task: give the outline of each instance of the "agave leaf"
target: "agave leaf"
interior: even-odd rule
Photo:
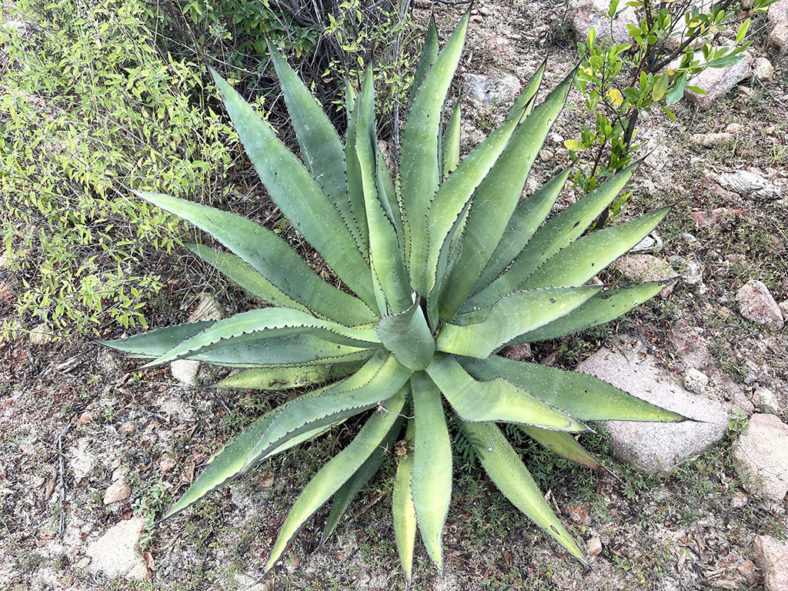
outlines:
[[[454,357],[443,355],[437,357],[426,371],[456,412],[463,420],[476,422],[484,421],[508,422],[538,426],[548,429],[577,432],[586,430],[586,427],[561,410],[553,407],[502,377],[480,382],[467,373]]]
[[[346,178],[345,157],[342,144],[336,130],[326,114],[314,97],[298,76],[269,41],[268,49],[278,76],[280,84],[306,167],[334,205],[359,246],[363,243],[357,221],[351,211]]]
[[[414,421],[410,418],[406,432],[405,439],[407,452],[399,460],[394,481],[392,500],[392,511],[396,542],[399,556],[408,583],[411,581],[417,521],[411,488],[413,464],[413,450],[408,448],[412,447],[415,428]]]
[[[460,161],[461,125],[461,99],[458,98],[444,132],[442,144],[443,155],[442,156],[442,177],[445,181],[450,173],[456,169]]]
[[[354,97],[352,86],[347,82],[346,87],[346,100],[348,112],[348,125],[345,144],[345,160],[347,179],[347,185],[350,208],[353,216],[356,221],[359,234],[361,252],[368,257],[369,241],[368,225],[366,215],[364,195],[360,165],[356,152],[358,114],[357,101]]]
[[[463,236],[462,254],[450,277],[441,302],[441,318],[452,319],[468,297],[500,241],[505,229],[520,198],[530,169],[552,125],[562,108],[574,77],[574,71],[517,127],[506,148],[476,191]]]
[[[442,107],[461,54],[470,13],[466,12],[427,74],[412,103],[404,130],[401,151],[401,195],[403,211],[403,228],[405,236],[405,250],[409,255],[409,266],[412,288],[421,295],[427,295],[427,239],[428,233],[427,218],[430,201],[437,191],[440,179],[438,141]]]
[[[534,74],[529,82],[520,94],[510,109],[507,115],[507,119],[521,119],[524,115],[528,115],[532,111],[535,104],[533,99],[540,88],[547,62],[546,58]]]
[[[105,341],[97,341],[98,344],[131,354],[135,357],[155,358],[162,355],[183,341],[192,337],[214,324],[214,321],[200,321],[156,329],[124,339]]]
[[[586,302],[566,315],[540,328],[525,334],[515,340],[516,343],[533,342],[558,338],[568,334],[606,323],[620,316],[659,293],[670,281],[656,281],[629,287],[600,292],[596,294]]]
[[[424,369],[431,362],[435,349],[435,342],[415,293],[414,294],[414,303],[406,310],[398,314],[382,318],[378,324],[377,333],[385,348],[392,353],[399,363],[414,371]]]
[[[351,328],[329,321],[318,319],[299,311],[286,308],[263,308],[237,314],[229,318],[218,321],[197,335],[180,343],[163,355],[143,366],[148,368],[182,358],[191,357],[219,348],[246,343],[270,337],[294,335],[312,335],[333,343],[358,347],[368,347],[380,342],[372,327],[355,327]]]
[[[369,359],[377,349],[339,345],[308,334],[296,334],[250,341],[236,342],[230,341],[218,348],[186,356],[185,359],[192,359],[226,367],[251,368],[291,367],[350,362]]]
[[[527,279],[518,287],[527,289],[551,286],[573,286],[582,284],[637,244],[668,214],[673,206],[666,206],[632,220],[592,233],[577,240],[549,259],[549,264],[543,264]]]
[[[369,246],[370,264],[374,278],[375,292],[378,309],[381,315],[399,312],[408,308],[411,303],[411,293],[408,286],[408,278],[401,256],[393,219],[397,212],[390,210],[388,202],[382,201],[377,189],[376,154],[373,77],[369,71],[364,81],[357,109],[358,113],[356,149],[361,175],[366,215],[369,228]]]
[[[549,430],[538,427],[522,425],[520,427],[525,433],[547,449],[556,454],[569,460],[592,469],[597,469],[603,466],[596,459],[596,458],[582,447],[571,433],[561,431]]]
[[[246,459],[249,467],[257,462],[258,458],[294,435],[345,419],[365,411],[394,396],[407,381],[409,372],[391,357],[379,352],[354,374],[350,377],[298,398],[281,407],[269,426],[259,439]]]
[[[439,390],[423,372],[414,373],[411,380],[414,405],[414,454],[411,485],[414,507],[421,536],[428,554],[439,570],[442,570],[442,536],[451,497],[452,479],[452,456],[449,436]]]
[[[290,335],[234,344],[230,343],[220,348],[187,356],[186,358],[229,367],[271,367],[315,365],[350,362],[369,359],[376,350],[363,347],[352,347],[329,342],[309,335]],[[99,341],[100,344],[130,353],[135,357],[149,358],[161,356],[183,341],[201,332],[214,322],[200,322],[159,329],[131,337],[125,340],[109,341]]]
[[[604,381],[586,374],[566,371],[533,363],[515,361],[497,356],[484,360],[465,358],[460,360],[461,365],[477,379],[488,380],[503,378],[532,393],[554,407],[560,408],[581,421],[609,420],[650,421],[672,422],[684,420],[681,415],[658,407],[640,399]]]
[[[355,293],[370,307],[375,300],[373,288],[368,266],[364,260],[348,227],[332,203],[303,165],[277,137],[274,132],[227,82],[212,70],[216,83],[224,99],[225,105],[249,157],[271,197],[286,217],[346,284]]]
[[[187,248],[251,294],[275,306],[286,307],[310,313],[310,309],[299,303],[288,296],[236,255],[208,247],[204,245],[192,244],[184,244]]]
[[[436,343],[438,350],[459,355],[486,358],[493,352],[520,335],[540,327],[560,317],[581,305],[599,291],[600,287],[592,286],[575,288],[558,288],[540,289],[513,293],[497,302],[494,306],[466,314],[459,318],[466,325],[447,324],[442,327]]]
[[[381,443],[396,423],[401,422],[400,412],[405,404],[405,398],[401,393],[390,397],[385,403],[382,412],[374,413],[368,420],[353,441],[341,452],[329,461],[312,479],[302,491],[285,520],[265,567],[265,573],[271,569],[303,525],[347,480],[353,476]]]
[[[492,481],[506,498],[553,538],[573,556],[586,566],[588,562],[582,551],[553,512],[517,453],[511,446],[499,428],[492,423],[475,423],[460,421],[461,428],[471,442],[483,442],[483,445],[474,445],[474,449],[482,465]]]
[[[568,177],[572,169],[568,168],[553,178],[529,197],[518,203],[508,223],[501,239],[473,289],[475,293],[490,284],[514,259],[522,250],[537,230],[549,213]]]
[[[161,520],[167,519],[186,509],[215,489],[221,486],[242,472],[248,455],[260,436],[267,428],[275,414],[276,410],[267,413],[255,421],[213,457],[188,489],[175,504],[170,507]],[[272,448],[265,457],[270,457],[292,447],[317,436],[325,432],[331,425],[320,427],[300,434],[276,448]]]
[[[318,277],[300,256],[290,246],[271,231],[241,216],[170,196],[146,192],[134,192],[140,197],[178,216],[210,234],[226,247],[250,265],[270,282],[284,293],[318,315],[351,325],[374,321],[377,317],[364,302],[330,285]]]
[[[431,16],[424,43],[414,76],[409,95],[409,103],[412,103],[418,90],[421,86],[424,79],[437,57],[439,48],[439,41],[437,28],[434,20],[434,16]]]
[[[506,294],[519,288],[528,277],[542,264],[562,249],[574,242],[616,197],[637,168],[638,164],[633,164],[575,203],[547,221],[544,226],[537,231],[524,247],[506,272],[471,298],[463,308],[465,310],[472,306],[477,306],[494,301]],[[595,261],[584,255],[581,259],[590,263]],[[596,265],[596,273],[604,267]]]
[[[293,388],[301,388],[326,382],[330,380],[347,376],[354,372],[362,366],[364,362],[349,362],[345,363],[310,365],[290,367],[260,368],[247,369],[234,374],[216,383],[214,387],[245,389],[270,390],[281,390]]]
[[[391,452],[401,431],[403,416],[393,424],[383,440],[355,473],[335,494],[331,509],[326,521],[321,541],[322,544],[332,535],[345,512],[358,493],[377,472],[385,459],[387,453]],[[407,398],[407,390],[400,393],[403,398]],[[385,412],[384,409],[378,412]]]
[[[429,229],[428,254],[427,264],[430,275],[428,288],[432,288],[440,277],[445,273],[445,258],[449,244],[449,237],[452,229],[460,223],[475,190],[496,162],[499,156],[505,148],[518,122],[515,118],[505,122],[494,131],[471,152],[448,177],[437,191],[428,211]],[[440,253],[444,251],[443,265],[439,264]]]

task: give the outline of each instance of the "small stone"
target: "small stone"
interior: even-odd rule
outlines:
[[[200,362],[196,360],[182,359],[171,362],[170,369],[172,375],[177,381],[186,386],[192,386],[196,385],[200,366]]]
[[[538,155],[539,155],[540,160],[544,162],[547,162],[553,159],[554,155],[552,151],[548,149],[543,149],[541,150],[540,150]]]
[[[753,398],[755,403],[759,410],[760,410],[767,414],[779,414],[781,409],[776,396],[769,388],[760,387],[755,390]]]
[[[717,181],[722,188],[742,196],[768,200],[777,199],[782,195],[780,189],[776,184],[765,178],[760,174],[756,172],[744,170],[740,170],[733,173],[724,173],[718,176]]]
[[[745,487],[748,491],[763,498],[780,503],[788,491],[788,427],[777,416],[769,414],[755,414],[750,418],[747,431],[739,436],[733,447],[733,456],[737,472],[742,479]]]
[[[589,557],[594,558],[600,555],[602,551],[602,544],[599,536],[592,536],[587,542],[586,546],[586,550]]]
[[[84,412],[79,416],[78,421],[81,424],[85,424],[90,422],[94,419],[92,413],[85,411],[87,412]]]
[[[112,527],[103,535],[88,546],[86,553],[92,560],[88,569],[92,574],[102,572],[110,579],[124,578],[128,580],[142,580],[148,578],[149,574],[146,563],[142,555],[139,545],[142,531],[145,525],[145,520],[141,518],[134,518],[120,522]]]
[[[741,491],[737,491],[731,500],[731,507],[737,509],[742,508],[747,505],[749,499],[747,495]]]
[[[695,261],[687,261],[684,272],[681,279],[688,285],[695,286],[702,286],[703,270],[703,266],[699,263]]]
[[[788,591],[788,542],[771,537],[759,535],[755,539],[754,548],[756,561],[763,575],[765,591]]]
[[[131,421],[126,421],[117,429],[120,434],[128,435],[134,433],[136,430],[136,424]]]
[[[768,81],[773,79],[774,75],[774,68],[769,60],[763,57],[757,57],[753,62],[753,74],[762,80]]]
[[[739,304],[740,312],[742,316],[758,324],[765,325],[776,331],[782,330],[784,322],[780,309],[763,282],[756,280],[750,280],[736,292],[736,299]]]
[[[549,134],[549,138],[552,144],[559,146],[562,146],[564,142],[564,138],[559,134],[556,132],[552,132]]]
[[[103,499],[103,503],[106,505],[112,504],[124,501],[129,498],[131,494],[131,489],[124,479],[122,478],[112,483],[106,490]]]
[[[49,343],[52,339],[52,332],[50,327],[46,323],[42,323],[30,330],[29,337],[31,345],[40,346]]]
[[[84,570],[85,569],[89,566],[91,562],[91,558],[87,556],[85,556],[76,563],[75,567],[80,570]]]
[[[692,247],[695,247],[700,243],[697,237],[690,233],[682,233],[677,237],[682,241]]]
[[[754,564],[751,560],[747,559],[742,562],[737,568],[737,570],[745,579],[748,585],[753,586],[757,583],[758,579]]]
[[[694,143],[706,148],[712,148],[724,142],[733,140],[734,136],[732,133],[726,132],[719,132],[717,133],[694,134],[690,137]]]
[[[633,247],[630,252],[633,254],[644,253],[651,253],[660,251],[663,246],[663,241],[659,235],[655,232],[652,232],[641,240],[638,244]]]
[[[744,132],[745,130],[744,125],[737,123],[731,123],[727,125],[725,131],[732,134],[736,135]]]
[[[175,468],[176,464],[174,459],[167,457],[165,457],[160,460],[159,465],[161,473],[167,473],[171,471]]]
[[[708,386],[709,380],[707,375],[693,368],[690,368],[684,377],[684,384],[688,391],[698,394],[704,394]]]
[[[492,70],[489,75],[485,75],[469,73],[463,75],[464,82],[463,87],[464,92],[471,98],[477,102],[491,105],[507,103],[519,93],[521,86],[520,82],[515,76],[498,71]]]
[[[508,347],[502,351],[503,356],[518,361],[525,361],[533,358],[533,354],[529,343],[523,343]]]

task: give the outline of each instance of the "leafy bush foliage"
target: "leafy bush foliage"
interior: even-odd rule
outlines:
[[[270,571],[304,523],[333,496],[324,536],[329,537],[353,498],[394,450],[397,466],[392,501],[396,541],[406,576],[410,581],[417,529],[432,561],[442,569],[442,536],[452,490],[452,453],[449,422],[455,423],[493,482],[510,501],[581,562],[587,563],[582,551],[553,512],[498,423],[511,423],[544,447],[592,469],[600,465],[572,436],[587,430],[585,422],[608,419],[674,421],[682,417],[649,404],[594,377],[498,356],[506,344],[549,339],[612,320],[662,290],[662,282],[606,289],[585,282],[643,238],[669,212],[667,207],[612,227],[583,235],[591,223],[614,199],[635,170],[632,166],[542,225],[570,172],[566,169],[521,203],[520,198],[529,170],[573,83],[571,74],[536,107],[534,99],[544,71],[542,66],[518,99],[504,122],[460,162],[458,109],[442,130],[441,114],[462,49],[469,17],[467,13],[439,53],[436,27],[431,25],[415,77],[415,90],[403,132],[398,175],[393,180],[377,148],[372,75],[367,75],[356,98],[348,86],[348,132],[344,144],[321,108],[282,57],[271,52],[303,156],[302,164],[221,76],[214,76],[243,144],[273,200],[349,291],[323,281],[286,243],[269,230],[242,217],[171,196],[139,190],[137,195],[208,232],[229,251],[192,244],[192,251],[270,305],[221,320],[172,326],[105,344],[135,356],[152,358],[146,368],[185,358],[241,369],[216,385],[265,390],[318,387],[260,417],[216,456],[164,518],[180,513],[214,489],[278,453],[324,433],[350,417],[371,411],[354,440],[318,471],[300,495],[286,519],[265,568]]]
[[[141,309],[148,297],[162,286],[159,277],[139,265],[151,245],[169,250],[176,241],[177,220],[142,202],[128,198],[127,185],[159,191],[184,193],[204,201],[216,177],[230,162],[234,131],[204,105],[205,96],[199,69],[194,64],[175,60],[156,52],[153,35],[143,20],[143,1],[104,0],[90,4],[71,0],[51,4],[24,0],[16,3],[21,25],[1,28],[2,73],[0,151],[0,225],[7,255],[23,279],[24,289],[18,301],[20,313],[82,332],[112,319],[127,327],[145,323]]]
[[[594,118],[594,126],[582,127],[580,137],[565,142],[572,158],[579,165],[572,181],[583,191],[594,190],[599,183],[631,164],[633,153],[639,145],[636,140],[639,115],[658,105],[673,121],[676,117],[669,108],[683,98],[686,92],[706,94],[702,89],[690,83],[691,79],[708,68],[726,68],[740,61],[750,42],[745,41],[751,20],[747,18],[737,25],[736,18],[741,8],[739,1],[731,0],[702,4],[688,0],[657,2],[650,0],[610,0],[608,16],[611,20],[629,6],[638,9],[638,25],[628,25],[629,43],[616,43],[603,31],[590,30],[586,39],[578,45],[578,51],[584,58],[575,81],[585,98],[585,108]],[[755,0],[750,7],[751,14],[763,11],[775,0]],[[719,37],[735,25],[733,43],[720,45]],[[628,194],[614,201],[612,212],[616,215]]]

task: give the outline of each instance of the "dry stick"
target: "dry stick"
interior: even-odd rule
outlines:
[[[62,451],[62,439],[69,431],[72,425],[68,424],[58,436],[56,441],[58,452],[58,478],[60,491],[59,508],[59,524],[58,535],[62,538],[64,534],[65,524],[65,513],[64,504],[66,491],[64,475],[65,471],[65,463]]]

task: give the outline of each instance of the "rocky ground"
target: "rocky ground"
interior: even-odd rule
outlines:
[[[778,13],[757,20],[748,69],[710,104],[678,104],[676,123],[655,112],[644,117],[640,130],[647,159],[638,172],[623,217],[676,201],[675,211],[638,252],[620,260],[605,280],[680,277],[664,294],[616,324],[512,353],[598,375],[698,420],[667,426],[610,424],[584,441],[617,476],[571,466],[523,441],[526,459],[539,484],[592,558],[593,571],[574,563],[495,492],[471,460],[459,460],[455,493],[446,534],[447,564],[442,578],[434,572],[425,554],[418,548],[414,589],[649,589],[658,590],[787,588],[788,390],[788,114],[788,63],[785,52],[787,26]],[[48,341],[47,334],[34,332],[22,340],[0,343],[0,589],[245,589],[255,583],[287,509],[309,476],[343,445],[354,426],[283,455],[209,498],[185,515],[152,528],[151,524],[188,485],[211,455],[255,416],[283,400],[198,387],[216,380],[215,369],[188,364],[142,373],[132,371],[136,363],[108,353],[86,340]],[[471,146],[494,126],[521,85],[548,55],[547,88],[553,87],[577,59],[572,47],[574,13],[561,3],[519,0],[477,2],[458,84],[464,86],[465,139]],[[280,567],[253,589],[386,589],[403,587],[390,523],[388,483],[382,477],[367,487],[334,538],[319,547],[322,513],[299,535]],[[168,300],[151,304],[153,325],[219,314],[220,306],[235,306],[221,290],[201,298],[177,283]],[[568,161],[562,141],[575,135],[580,124],[579,95],[575,93],[542,152],[528,191]],[[0,265],[0,316],[9,317],[19,281]],[[459,17],[461,8],[438,8],[444,30]],[[416,15],[425,20],[429,10],[417,2]],[[576,199],[567,189],[558,207]]]

